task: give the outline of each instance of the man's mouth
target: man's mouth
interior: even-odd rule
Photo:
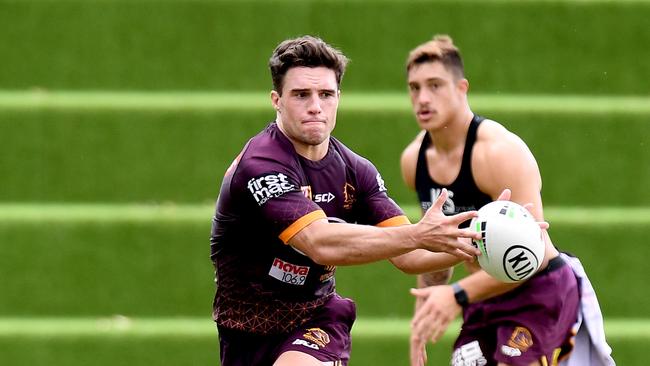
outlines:
[[[429,119],[434,113],[434,111],[426,109],[422,109],[424,110],[419,110],[417,113],[417,115],[419,119]]]

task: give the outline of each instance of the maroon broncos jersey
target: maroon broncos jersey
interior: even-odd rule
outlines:
[[[217,288],[213,308],[213,317],[220,326],[260,334],[286,333],[307,321],[312,310],[321,306],[335,291],[334,266],[319,265],[287,243],[295,234],[315,220],[326,218],[333,222],[343,222],[383,226],[403,225],[409,222],[402,211],[387,194],[384,182],[377,170],[369,161],[356,154],[332,137],[325,157],[319,161],[312,161],[299,156],[291,143],[274,122],[249,141],[226,173],[217,202],[211,236],[211,258],[216,268]]]

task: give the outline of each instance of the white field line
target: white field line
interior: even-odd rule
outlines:
[[[156,221],[179,222],[204,222],[212,217],[214,208],[213,204],[115,204],[61,204],[45,203],[41,204],[3,203],[0,207],[0,221],[5,223],[10,222],[39,222],[43,221],[56,222],[145,222]],[[545,207],[545,219],[553,224],[592,225],[608,224],[643,225],[650,224],[650,207]],[[403,205],[405,212],[413,220],[417,220],[420,214],[418,206]]]
[[[181,91],[153,92],[128,91],[122,92],[100,91],[16,91],[0,90],[0,109],[29,111],[37,109],[90,111],[103,110],[270,110],[271,106],[268,92],[185,92]],[[643,114],[650,113],[650,96],[606,96],[568,95],[470,94],[469,98],[474,110],[481,111],[496,112],[500,111],[586,113],[632,113]],[[340,101],[341,111],[385,112],[389,111],[410,112],[410,103],[406,93],[396,92],[376,93],[359,91],[345,92]]]
[[[216,336],[216,329],[213,322],[208,318],[131,318],[123,316],[114,316],[103,318],[0,318],[0,337],[77,337],[81,336],[96,337],[114,336],[121,337],[212,337]],[[355,324],[352,331],[353,336],[365,338],[405,338],[409,336],[409,319],[397,318],[365,318],[361,317]],[[650,338],[650,319],[606,319],[605,325],[607,336],[615,338]],[[454,320],[444,337],[455,337],[461,324]]]

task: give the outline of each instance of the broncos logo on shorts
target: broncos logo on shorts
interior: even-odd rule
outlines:
[[[529,330],[523,327],[516,327],[512,334],[510,339],[508,345],[524,352],[533,345],[533,342],[531,334]]]
[[[306,330],[309,331],[303,335],[304,338],[320,346],[320,347],[324,347],[331,342],[328,334],[320,328],[310,328]]]

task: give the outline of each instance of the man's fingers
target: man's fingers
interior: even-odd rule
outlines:
[[[426,310],[424,312],[421,307],[416,313],[413,318],[411,322],[411,326],[414,334],[421,334],[417,331],[423,326],[421,325],[426,322],[423,320],[427,317],[428,313]]]
[[[422,321],[416,329],[419,336],[432,341],[432,342],[436,342],[440,337],[440,333],[444,331],[443,325],[440,318],[431,314],[427,317],[422,319]]]
[[[457,250],[460,250],[467,254],[471,256],[477,256],[481,254],[479,250],[471,244],[464,242],[466,241],[457,240],[455,245]],[[467,234],[462,233],[458,236],[468,237],[474,239],[480,239],[480,233],[475,233],[468,230],[464,230],[464,232],[470,232]],[[478,234],[478,237],[475,235]]]
[[[420,339],[424,342],[429,339],[433,331],[433,324],[436,319],[429,316],[422,318],[422,319],[412,326],[412,331],[415,336]]]
[[[456,235],[459,238],[463,238],[478,239],[476,240],[481,239],[481,233],[470,229],[459,229]]]
[[[475,256],[481,255],[481,252],[477,248],[472,245],[460,240],[457,238],[455,239],[450,237],[443,243],[444,245],[437,248],[431,250],[435,252],[444,252],[465,261],[472,261]],[[470,236],[467,234],[463,234],[460,230],[457,234],[457,236],[465,235]],[[478,238],[472,234],[471,237],[478,239],[481,237],[479,236]]]
[[[506,201],[510,200],[511,196],[511,190],[506,188],[507,189],[504,189],[497,199],[498,200],[502,200]]]
[[[422,365],[426,365],[428,357],[427,354],[426,347],[426,343],[424,343],[421,348],[422,350],[421,359]]]
[[[478,253],[479,254],[470,255],[466,257],[465,255],[460,255],[460,253],[468,254],[457,249],[457,252],[452,254],[453,255],[459,258],[465,258],[462,260],[468,263],[473,263],[478,255],[482,255],[480,251],[474,253]]]
[[[418,337],[414,336],[411,339],[411,348],[410,352],[411,366],[424,366],[426,363],[426,351],[425,347],[426,339],[422,339]]]
[[[438,324],[438,325],[433,333],[431,338],[431,342],[436,343],[444,334],[448,326],[449,322],[448,320],[444,319],[439,319]]]
[[[424,343],[429,338],[428,327],[430,327],[434,320],[435,320],[435,316],[432,312],[426,302],[425,304],[416,311],[411,322],[412,334],[424,340]]]
[[[479,215],[477,211],[467,211],[465,212],[460,213],[450,216],[448,216],[451,220],[454,225],[457,226],[462,223],[475,217]]]
[[[548,222],[544,221],[539,221],[538,224],[542,230],[547,230],[550,226],[550,224]],[[530,211],[534,205],[533,203],[527,203],[522,206],[527,210]]]
[[[480,251],[479,254],[474,254],[476,249],[472,247],[472,248],[471,252],[463,251],[462,249],[458,248],[452,248],[450,249],[445,252],[456,257],[464,261],[473,261],[475,255],[480,255]]]
[[[436,329],[432,336],[430,340],[432,343],[436,343],[442,336],[444,333],[444,331],[443,330],[438,328],[439,329]]]
[[[410,293],[418,298],[425,298],[429,295],[429,291],[425,288],[411,288],[410,291]]]
[[[464,261],[470,261],[472,260],[474,256],[462,251],[463,250],[457,249],[455,249],[455,250],[449,253]]]
[[[438,211],[442,211],[442,208],[444,204],[447,199],[448,195],[446,188],[443,188],[440,193],[436,200],[432,206],[431,209],[437,210]]]

